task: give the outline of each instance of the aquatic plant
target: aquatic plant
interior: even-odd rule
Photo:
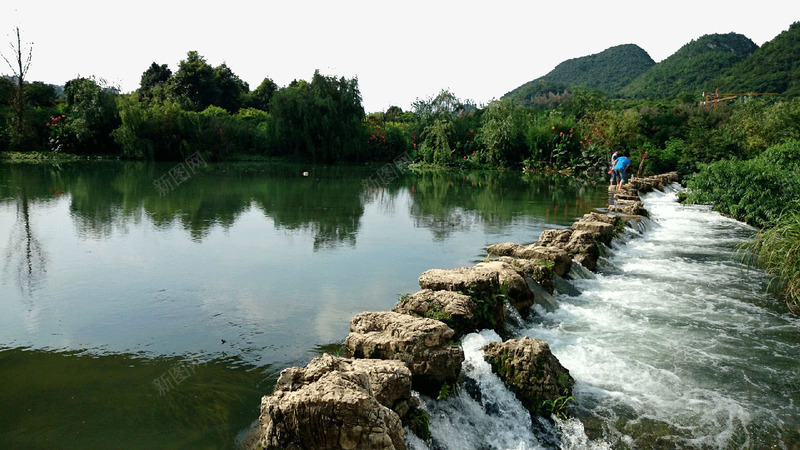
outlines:
[[[426,313],[425,312],[425,317],[428,318],[441,321],[446,322],[452,318],[451,314],[446,311],[439,303],[430,302],[429,307]]]
[[[439,393],[437,397],[437,400],[446,400],[454,393],[454,389],[449,383],[445,382],[444,382],[441,387]]]
[[[542,410],[546,411],[549,414],[553,415],[562,420],[566,419],[568,415],[568,410],[571,406],[569,403],[575,399],[571,396],[561,396],[553,400],[544,400],[542,403]]]
[[[417,408],[409,413],[409,426],[414,433],[420,438],[426,441],[430,440],[432,436],[430,430],[430,417],[427,412],[419,408]]]

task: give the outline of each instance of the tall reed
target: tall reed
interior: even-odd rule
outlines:
[[[800,314],[800,208],[796,208],[786,211],[773,227],[760,231],[755,239],[750,245],[749,249],[753,257],[754,262],[772,276],[771,286],[780,289],[786,296],[787,306],[795,313]]]

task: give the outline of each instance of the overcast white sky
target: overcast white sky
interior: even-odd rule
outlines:
[[[142,73],[154,62],[167,65],[174,71],[190,49],[198,51],[212,67],[224,62],[254,90],[266,76],[283,87],[295,79],[310,79],[315,69],[326,75],[357,77],[367,113],[384,110],[393,104],[407,110],[415,99],[430,97],[447,88],[458,97],[482,104],[548,72],[563,60],[597,53],[616,45],[632,43],[641,46],[658,63],[687,43],[705,34],[734,32],[743,34],[761,46],[800,19],[800,0],[725,1],[681,0],[660,1],[570,0],[495,0],[473,1],[406,0],[393,2],[341,0],[313,1],[244,1],[204,2],[139,0],[134,2],[40,0],[4,6],[0,19],[0,50],[9,58],[13,28],[19,25],[23,41],[33,43],[33,59],[27,80],[61,84],[80,75],[102,78],[128,92],[137,89]],[[0,73],[11,73],[3,60]]]

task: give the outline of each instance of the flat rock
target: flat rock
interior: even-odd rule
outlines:
[[[397,402],[400,397],[411,399],[410,382],[410,373],[404,365],[396,361],[381,361],[379,365],[365,365],[326,354],[313,360],[306,368],[291,368],[283,370],[272,395],[262,397],[259,420],[260,444],[265,449],[299,449],[316,448],[339,449],[405,449],[403,424],[399,415],[376,398],[375,391],[381,391],[386,402]]]
[[[351,321],[350,332],[345,341],[345,347],[357,358],[395,359],[404,362],[411,371],[413,388],[427,394],[437,394],[443,383],[453,383],[458,377],[464,357],[463,350],[452,340],[455,334],[454,330],[441,321],[393,312],[366,312],[356,315]]]
[[[459,339],[464,335],[486,327],[479,320],[476,302],[467,295],[455,292],[442,290],[435,291],[430,289],[423,289],[401,299],[393,310],[394,312],[439,320],[443,322],[455,331],[453,339]]]

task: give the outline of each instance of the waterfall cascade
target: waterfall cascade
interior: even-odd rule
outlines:
[[[481,346],[501,339],[492,331],[468,335],[463,339],[465,380],[451,398],[443,401],[422,400],[431,418],[432,441],[427,444],[411,436],[407,442],[412,449],[644,448],[654,446],[688,448],[794,448],[800,441],[800,359],[800,319],[787,313],[784,306],[766,291],[767,280],[761,272],[744,267],[738,260],[739,246],[753,235],[754,229],[700,206],[683,206],[676,201],[677,186],[642,196],[651,218],[630,224],[626,233],[613,241],[607,255],[599,261],[597,274],[576,268],[568,276],[579,295],[556,293],[557,308],[539,308],[516,329],[517,335],[543,339],[577,381],[572,404],[575,417],[564,421],[534,421],[483,360]]]

